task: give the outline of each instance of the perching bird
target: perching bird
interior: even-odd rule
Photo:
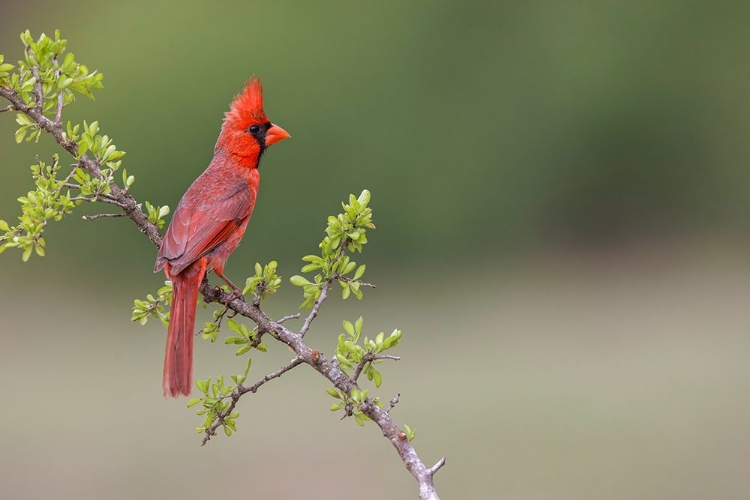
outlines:
[[[193,345],[196,306],[200,285],[207,271],[212,270],[240,296],[241,290],[223,275],[226,260],[240,242],[253,210],[259,184],[259,164],[265,148],[290,136],[285,130],[269,121],[264,112],[261,81],[253,77],[235,98],[226,114],[221,131],[214,149],[214,156],[209,166],[188,189],[179,203],[163,239],[154,268],[154,273],[164,268],[166,276],[173,284],[172,305],[166,345],[163,378],[164,397],[189,395],[192,383]]]

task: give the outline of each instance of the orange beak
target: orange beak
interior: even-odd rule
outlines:
[[[285,130],[277,125],[273,124],[266,132],[265,137],[265,143],[267,147],[275,143],[291,137]]]

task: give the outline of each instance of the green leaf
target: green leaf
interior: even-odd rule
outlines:
[[[382,345],[384,340],[384,332],[380,332],[376,337],[375,342],[377,345]]]
[[[354,280],[357,280],[361,278],[364,273],[366,269],[366,265],[362,263],[362,265],[358,267],[353,277]]]
[[[363,414],[356,413],[358,414],[354,414],[354,417],[356,422],[360,427],[364,427],[364,418]]]
[[[227,324],[231,330],[237,333],[242,334],[242,331],[239,324],[232,318],[228,318],[227,320]]]
[[[338,354],[337,353],[336,357],[338,361],[341,365],[345,366],[351,369],[353,366],[351,362],[342,355]]]
[[[24,126],[20,128],[15,132],[15,141],[20,144],[22,142],[28,131],[28,127]]]
[[[303,277],[298,275],[293,275],[290,279],[291,284],[295,286],[301,286],[310,285],[311,283],[310,281]]]
[[[412,430],[408,425],[404,425],[405,434],[406,434],[409,441],[412,441],[415,437],[417,430],[416,428]]]
[[[210,377],[209,379],[203,380],[196,380],[196,383],[197,387],[202,393],[207,394],[208,392],[208,388],[210,381]]]
[[[193,398],[191,399],[190,399],[187,405],[188,408],[192,407],[201,402],[203,398]]]
[[[353,337],[355,333],[355,329],[353,324],[350,322],[345,320],[344,319],[343,324],[344,329],[349,336]]]

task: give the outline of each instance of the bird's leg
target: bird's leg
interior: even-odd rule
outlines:
[[[241,289],[235,285],[232,281],[223,274],[223,270],[214,269],[214,273],[220,278],[228,284],[233,291],[230,297],[229,302],[235,299],[244,297]]]

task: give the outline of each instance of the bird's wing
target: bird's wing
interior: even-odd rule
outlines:
[[[171,265],[173,273],[178,273],[210,251],[229,237],[232,233],[250,214],[254,202],[251,191],[243,181],[237,184],[237,188],[229,191],[225,195],[220,194],[213,196],[204,203],[195,204],[187,202],[178,206],[160,247],[154,271],[160,270],[168,261]]]

